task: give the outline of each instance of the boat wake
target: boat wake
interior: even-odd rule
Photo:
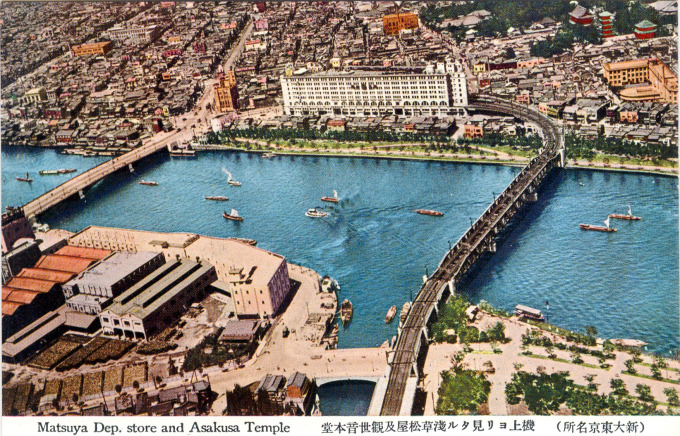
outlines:
[[[232,180],[233,178],[233,177],[232,173],[227,170],[226,168],[222,167],[222,171],[228,176],[228,180]]]

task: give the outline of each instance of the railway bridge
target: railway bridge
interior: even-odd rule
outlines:
[[[564,166],[564,147],[563,138],[557,125],[545,116],[527,107],[492,96],[479,95],[472,99],[468,109],[506,114],[539,125],[544,141],[544,146],[540,151],[472,225],[445,255],[432,275],[427,278],[415,299],[404,323],[400,330],[396,344],[388,359],[389,366],[382,386],[384,397],[379,414],[384,415],[410,415],[421,370],[426,356],[429,339],[427,326],[435,320],[439,307],[455,290],[457,284],[465,274],[484,253],[496,251],[496,238],[513,216],[527,203],[537,201],[537,191],[547,174],[554,168]],[[378,413],[377,409],[368,412]]]

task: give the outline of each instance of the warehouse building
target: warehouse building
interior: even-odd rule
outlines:
[[[141,278],[157,268],[165,262],[164,257],[158,253],[146,252],[133,253],[125,252],[116,252],[81,273],[75,278],[64,285],[64,295],[67,299],[78,293],[98,296],[113,297],[119,294]]]
[[[91,226],[73,236],[68,243],[76,246],[108,249],[119,247],[132,251],[154,251],[163,253],[167,261],[179,259],[188,259],[206,262],[214,266],[219,281],[225,283],[229,296],[233,298],[236,315],[240,318],[268,318],[277,315],[291,296],[291,288],[286,259],[282,256],[233,239],[216,238],[187,233],[162,233],[145,231],[109,228]]]
[[[184,259],[170,261],[166,263],[120,295],[116,297],[111,305],[104,310],[99,315],[104,334],[144,340],[161,331],[181,316],[194,300],[205,297],[205,290],[208,285],[218,279],[214,267],[210,265],[205,265]]]

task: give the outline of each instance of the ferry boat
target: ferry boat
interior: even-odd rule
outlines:
[[[580,228],[583,230],[587,230],[605,232],[616,232],[617,230],[618,229],[602,226],[598,226],[587,224],[580,224]]]
[[[277,156],[276,153],[268,152],[261,155],[262,158],[272,158]]]
[[[206,200],[221,201],[228,201],[229,199],[228,197],[224,196],[206,196],[205,198]]]
[[[229,181],[228,179],[228,184],[232,186],[240,186],[242,185],[241,182],[240,182],[230,179]]]
[[[309,209],[305,212],[305,216],[310,217],[316,218],[317,217],[325,217],[329,215],[329,213],[327,212],[322,211],[315,208],[311,208],[313,209]]]
[[[223,213],[223,217],[226,219],[236,221],[243,221],[243,217],[239,216],[238,212],[236,209],[232,209],[230,213],[227,213],[225,210]]]
[[[397,310],[397,309],[396,305],[392,305],[394,306],[391,306],[386,315],[385,319],[385,323],[390,323],[394,318],[396,314]]]
[[[42,170],[38,172],[41,175],[52,175],[65,174],[75,172],[78,170],[74,169],[59,169],[57,170]]]
[[[326,202],[337,203],[339,202],[338,196],[336,190],[333,190],[333,197],[329,197],[327,196],[321,197],[321,200]]]
[[[340,311],[340,317],[343,324],[344,325],[348,324],[351,320],[353,316],[353,308],[352,304],[349,300],[345,299],[341,304]]]
[[[415,211],[420,214],[432,216],[443,216],[443,213],[438,211],[422,209],[419,209]]]
[[[16,180],[23,182],[27,182],[30,183],[34,180],[29,177],[29,173],[27,171],[26,176],[27,177],[16,177]]]
[[[543,322],[545,319],[540,310],[526,306],[518,304],[515,309],[515,315],[520,318],[526,318],[535,320]]]
[[[609,217],[610,218],[625,220],[632,220],[634,221],[641,220],[641,217],[633,216],[630,206],[628,206],[628,213],[627,215],[621,214],[610,214]]]
[[[604,222],[606,226],[598,226],[587,224],[580,224],[580,228],[583,230],[597,231],[602,232],[615,232],[618,230],[617,229],[609,227],[609,218],[607,218]]]
[[[137,182],[142,185],[153,186],[158,186],[158,183],[153,181],[146,181],[142,179],[140,182]]]
[[[411,303],[412,302],[408,301],[403,305],[400,315],[400,323],[404,323],[409,312],[411,307]]]

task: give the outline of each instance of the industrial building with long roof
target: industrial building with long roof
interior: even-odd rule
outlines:
[[[183,258],[208,262],[215,267],[218,283],[227,289],[233,299],[236,313],[239,318],[266,318],[274,316],[280,311],[289,295],[291,290],[286,259],[282,256],[250,245],[234,239],[209,237],[188,233],[165,233],[91,226],[74,235],[68,244],[83,247],[118,250],[163,252],[167,261]]]

